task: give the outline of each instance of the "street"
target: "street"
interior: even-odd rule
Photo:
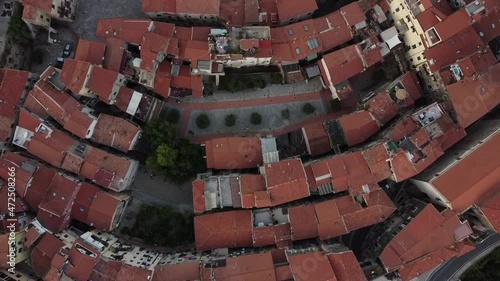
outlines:
[[[486,255],[486,251],[491,250],[500,245],[500,234],[493,234],[476,246],[476,249],[460,257],[451,260],[443,264],[428,277],[425,281],[437,281],[454,280],[458,280],[460,274],[467,268],[472,265],[476,262],[481,258]],[[462,271],[459,275],[459,271]]]

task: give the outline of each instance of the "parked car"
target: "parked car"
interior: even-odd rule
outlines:
[[[63,57],[65,58],[69,57],[72,51],[72,45],[70,44],[66,44],[63,50]]]

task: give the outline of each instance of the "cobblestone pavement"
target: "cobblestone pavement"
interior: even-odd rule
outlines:
[[[75,21],[71,25],[75,32],[80,35],[81,38],[90,39],[96,39],[95,33],[98,20],[105,18],[115,18],[119,17],[134,18],[147,18],[142,12],[141,5],[142,0],[84,0],[78,2],[78,3]]]

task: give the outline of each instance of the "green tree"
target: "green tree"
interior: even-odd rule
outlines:
[[[308,103],[304,104],[302,108],[303,112],[307,114],[308,115],[309,115],[315,112],[315,108],[311,103]]]
[[[281,115],[283,119],[289,119],[290,115],[290,112],[288,108],[287,109],[283,109],[281,112]]]
[[[166,144],[162,144],[157,148],[156,153],[156,158],[158,165],[162,166],[163,167],[171,167],[175,165],[177,159],[177,155],[178,151]]]
[[[262,123],[262,118],[260,114],[256,112],[252,112],[254,113],[251,113],[250,118],[250,122],[255,125],[258,125]]]
[[[228,114],[227,116],[226,114],[225,121],[225,126],[230,127],[234,126],[236,123],[236,116],[233,114]]]
[[[198,128],[201,129],[205,129],[209,127],[210,125],[210,120],[207,114],[203,113],[197,116],[195,121]]]
[[[332,100],[331,99],[330,106],[331,104],[331,109],[333,112],[337,112],[340,111],[341,107],[341,103],[339,99],[337,98]]]
[[[171,109],[167,111],[166,119],[169,123],[176,124],[177,124],[180,118],[180,112],[176,109]]]

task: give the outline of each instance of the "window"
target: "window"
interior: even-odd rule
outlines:
[[[295,50],[295,51],[297,55],[301,54],[300,48],[298,46]]]
[[[293,29],[288,29],[288,33],[290,36],[294,35]]]
[[[309,28],[307,24],[306,24],[303,26],[305,31],[309,31]]]
[[[313,50],[319,47],[319,46],[318,42],[316,38],[312,38],[307,41],[307,43],[310,49]]]
[[[395,11],[396,13],[400,11],[400,10],[399,6]]]
[[[419,56],[417,56],[417,60],[420,61],[421,59],[421,57]]]
[[[417,45],[416,47],[416,44],[413,44],[412,47],[412,49],[416,49]]]
[[[419,42],[418,45],[421,46],[422,46],[422,42]]]

